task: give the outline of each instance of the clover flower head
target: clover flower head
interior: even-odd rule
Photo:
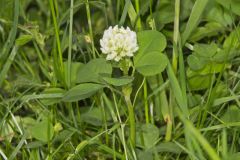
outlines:
[[[106,59],[109,60],[114,60],[117,62],[121,60],[122,58],[127,57],[132,57],[137,50],[138,50],[137,37],[135,32],[130,30],[128,26],[127,28],[120,27],[117,25],[113,27],[111,26],[106,30],[104,32],[103,37],[100,41],[101,49],[102,53],[107,55]]]

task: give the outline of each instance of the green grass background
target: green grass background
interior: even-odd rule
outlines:
[[[240,36],[239,19],[240,13],[240,1],[236,0],[0,0],[0,157],[5,160],[22,159],[38,160],[47,159],[76,159],[80,160],[91,159],[101,159],[180,160],[235,160],[240,159],[240,141],[239,137],[240,117],[240,73]],[[72,81],[79,77],[86,77],[88,73],[76,75],[79,68],[90,61],[100,57],[105,57],[101,54],[99,41],[105,29],[115,25],[128,26],[136,32],[151,30],[159,31],[166,37],[167,45],[163,53],[168,57],[169,61],[167,68],[160,74],[152,76],[143,76],[137,72],[134,75],[132,99],[134,109],[136,125],[136,146],[129,141],[129,121],[128,112],[120,87],[110,86],[97,92],[89,98],[69,102],[61,101],[65,91],[69,90],[75,85]],[[119,70],[114,70],[113,75],[119,75]]]

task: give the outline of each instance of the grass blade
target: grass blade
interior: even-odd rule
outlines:
[[[3,160],[8,160],[7,156],[5,155],[1,148],[0,149],[0,155],[2,156]]]
[[[71,83],[71,65],[72,49],[72,38],[73,22],[73,8],[74,0],[71,0],[70,11],[70,18],[69,33],[69,39],[68,54],[68,61],[67,65],[68,63],[67,68],[68,72],[67,77],[67,85],[69,89],[71,86],[70,87]]]
[[[26,134],[24,135],[23,136],[18,144],[12,153],[9,157],[9,160],[13,160],[16,156],[19,151],[23,145],[26,139],[27,135]]]
[[[196,1],[192,9],[191,14],[187,23],[187,25],[182,35],[182,44],[184,45],[187,40],[191,34],[192,32],[197,26],[199,22],[201,16],[209,0],[196,0]]]
[[[90,1],[86,0],[86,5],[87,17],[89,29],[90,36],[91,40],[91,44],[93,56],[93,58],[97,58],[96,57],[95,49],[93,36],[92,25],[91,18],[91,14],[89,6],[89,2]]]
[[[217,154],[214,149],[204,137],[200,132],[198,129],[196,129],[192,123],[184,117],[184,115],[179,111],[181,110],[178,110],[178,114],[180,118],[183,122],[185,126],[185,128],[187,131],[187,133],[191,133],[191,134],[198,142],[206,152],[212,160],[220,160],[220,158]]]
[[[57,69],[58,67],[57,71],[60,72],[61,77],[60,81],[64,84],[65,84],[64,75],[64,68],[63,63],[62,52],[60,38],[59,34],[59,30],[58,26],[56,13],[54,4],[53,0],[49,0],[51,12],[52,13],[52,17],[54,26],[55,35],[57,47],[58,57],[55,57],[59,59],[55,59],[55,60],[57,64],[56,66],[58,66]]]
[[[185,123],[186,129],[192,133],[193,135],[198,141],[202,146],[204,150],[208,153],[209,157],[211,157],[212,160],[220,160],[220,158],[212,147],[208,142],[201,134],[192,124],[192,123],[186,120],[184,123]]]
[[[3,63],[5,58],[7,57],[8,53],[13,45],[14,43],[14,41],[16,37],[17,31],[18,21],[20,6],[19,8],[20,3],[19,5],[19,0],[15,0],[14,9],[14,18],[12,28],[10,32],[7,40],[3,47],[3,48],[0,54],[0,67],[2,66],[2,62]]]
[[[1,72],[0,73],[0,86],[1,88],[2,84],[6,77],[8,70],[9,70],[12,63],[14,59],[18,49],[16,46],[12,49],[12,51],[9,56]]]
[[[187,104],[184,96],[182,92],[181,88],[175,75],[172,67],[169,61],[168,63],[167,72],[171,86],[173,91],[174,91],[173,93],[177,102],[183,113],[185,117],[189,117],[189,112]]]

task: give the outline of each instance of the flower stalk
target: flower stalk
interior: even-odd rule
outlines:
[[[131,101],[130,97],[132,92],[132,87],[128,85],[122,88],[122,93],[123,91],[125,101],[127,105],[128,111],[130,131],[130,143],[132,144],[133,148],[135,148],[136,140],[136,134],[135,127],[136,129],[135,121],[135,117],[134,108]]]
[[[113,27],[111,25],[106,31],[105,29],[103,36],[100,40],[101,49],[102,53],[106,55],[106,60],[110,60],[114,61],[119,64],[119,67],[121,71],[122,71],[124,76],[128,76],[129,68],[134,65],[132,65],[131,57],[133,57],[135,52],[139,49],[137,42],[137,36],[135,32],[131,31],[129,27],[123,28],[125,27],[120,27],[117,25]],[[132,84],[128,84],[122,87],[122,91],[128,110],[128,114],[130,130],[130,144],[131,144],[133,148],[135,148],[136,140],[136,131],[134,108],[132,102],[131,103]]]
[[[135,118],[134,107],[131,100],[132,86],[132,84],[128,84],[122,87],[122,92],[124,96],[124,100],[125,100],[128,110],[128,117],[130,129],[129,136],[130,134],[130,143],[135,149],[136,141],[136,131]],[[128,76],[129,69],[132,64],[131,63],[128,59],[124,59],[121,63],[121,70],[123,71],[123,75],[126,76]]]

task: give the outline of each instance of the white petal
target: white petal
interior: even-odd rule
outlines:
[[[100,39],[100,44],[102,53],[107,55],[106,58],[108,60],[113,60],[118,61],[125,57],[131,57],[135,54],[132,54],[138,50],[137,39],[136,33],[133,30],[132,32],[128,26],[125,30],[125,28],[121,26],[115,25],[114,27],[110,26],[106,31],[105,29],[102,39]]]

